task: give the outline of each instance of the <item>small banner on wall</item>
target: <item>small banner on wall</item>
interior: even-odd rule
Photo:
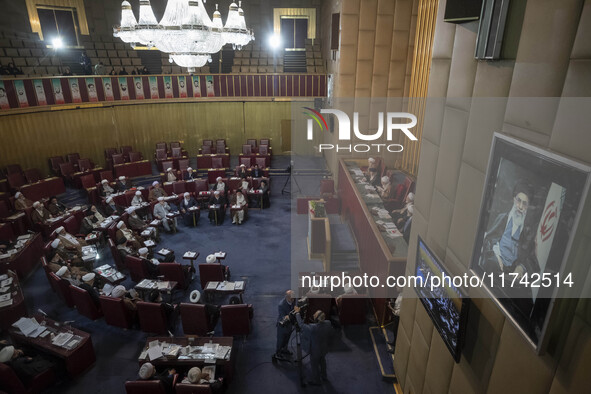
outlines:
[[[42,80],[34,80],[33,83],[37,100],[39,106],[43,106],[47,105],[47,101],[43,85]]]
[[[107,77],[103,77],[102,79],[103,87],[105,98],[106,101],[114,101],[114,95],[111,78]]]
[[[26,93],[23,80],[15,80],[14,83],[15,88],[20,108],[24,108],[29,106],[28,100],[26,94]]]
[[[8,99],[5,86],[3,81],[0,81],[0,108],[3,109],[10,109],[10,105]]]
[[[52,86],[55,104],[64,104],[65,102],[62,89],[61,80],[59,79],[52,79]]]
[[[118,79],[120,91],[121,100],[128,100],[130,99],[127,81],[127,77],[119,77]]]
[[[193,97],[201,97],[200,80],[199,76],[192,76],[193,90]]]
[[[149,79],[150,92],[150,95],[151,99],[158,99],[160,98],[159,93],[157,79],[155,76],[151,76],[147,78]]]
[[[165,98],[168,99],[173,98],[172,79],[170,76],[164,76],[163,81],[164,79]]]
[[[214,79],[213,76],[209,75],[207,76],[206,77],[207,97],[215,97],[214,83]]]
[[[86,78],[85,82],[86,82],[89,100],[91,102],[97,102],[98,100],[97,90],[96,88],[95,79],[93,78]]]
[[[134,77],[134,85],[136,97],[136,99],[141,100],[145,99],[144,91],[143,87],[142,78],[140,77]]]
[[[186,98],[188,97],[187,93],[186,78],[185,76],[178,76],[177,79],[178,79],[179,89],[179,97],[182,98]]]
[[[76,78],[70,78],[69,81],[70,88],[71,92],[72,100],[73,103],[81,103],[82,101],[78,79]]]

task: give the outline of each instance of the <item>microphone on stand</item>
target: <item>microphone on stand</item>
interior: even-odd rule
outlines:
[[[38,312],[42,314],[46,317],[48,317],[47,313],[46,313],[41,309],[39,307]]]

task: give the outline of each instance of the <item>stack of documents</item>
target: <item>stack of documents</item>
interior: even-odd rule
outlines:
[[[46,327],[41,325],[33,318],[22,317],[19,320],[12,324],[12,326],[19,329],[23,335],[29,337],[36,338],[46,330]]]

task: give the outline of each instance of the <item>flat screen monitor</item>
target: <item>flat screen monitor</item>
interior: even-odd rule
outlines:
[[[421,301],[433,323],[456,362],[459,362],[465,333],[469,301],[462,293],[450,280],[442,280],[440,286],[431,286],[433,277],[451,277],[450,273],[445,269],[442,263],[419,236],[418,240],[415,275],[423,281],[418,283],[415,289]]]
[[[447,0],[444,16],[444,22],[459,23],[477,20],[480,18],[482,5],[482,0]]]

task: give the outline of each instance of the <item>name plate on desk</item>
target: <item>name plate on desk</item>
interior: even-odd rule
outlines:
[[[211,192],[209,191],[203,191],[199,192],[199,195],[202,196],[207,196],[211,195]]]
[[[150,247],[155,246],[155,242],[151,240],[148,240],[144,242],[144,244],[146,247]]]

